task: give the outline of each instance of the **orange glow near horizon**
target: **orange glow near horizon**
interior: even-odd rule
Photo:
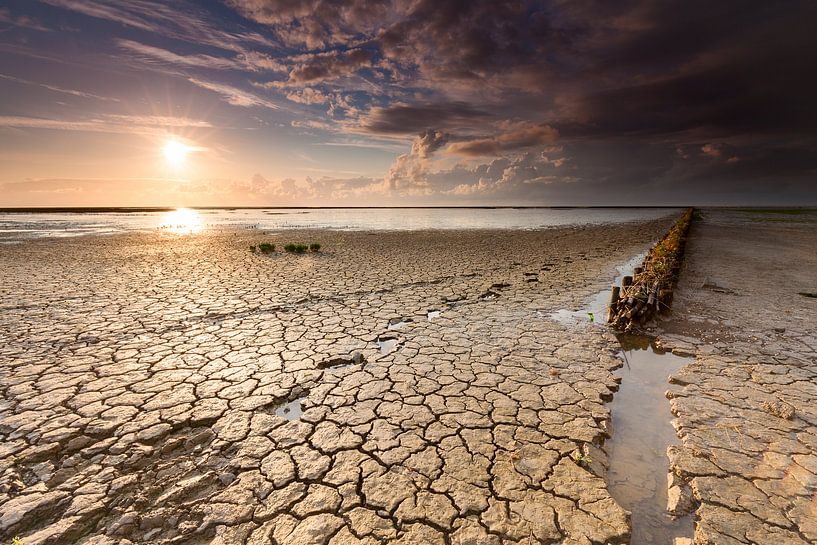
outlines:
[[[202,223],[200,214],[195,210],[187,208],[179,208],[162,216],[161,228],[173,233],[180,234],[192,234],[200,232],[204,227]]]

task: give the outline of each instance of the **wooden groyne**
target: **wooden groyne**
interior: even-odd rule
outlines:
[[[613,286],[606,320],[618,331],[631,331],[637,329],[659,313],[668,310],[671,304],[674,289],[681,267],[687,235],[693,215],[693,209],[689,207],[667,233],[649,252],[640,267],[635,268],[633,276],[625,276],[622,280],[622,286]]]

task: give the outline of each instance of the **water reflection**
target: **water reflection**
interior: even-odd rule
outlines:
[[[180,234],[191,234],[200,232],[203,228],[202,221],[199,212],[188,208],[180,208],[164,214],[159,228]]]
[[[676,519],[667,514],[667,474],[669,470],[669,461],[666,454],[668,446],[677,443],[677,436],[671,423],[672,415],[665,394],[669,376],[693,360],[664,352],[654,345],[652,338],[643,336],[619,335],[625,365],[615,373],[623,379],[611,405],[612,421],[612,437],[605,444],[610,463],[607,477],[610,493],[617,502],[632,513],[632,529],[631,545],[670,544],[677,537],[690,537],[693,533],[693,523],[691,517]]]

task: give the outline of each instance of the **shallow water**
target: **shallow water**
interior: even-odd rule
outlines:
[[[137,212],[117,211],[78,213],[57,212],[53,213],[0,212],[0,241],[18,241],[32,238],[77,236],[93,234],[108,234],[138,230],[144,231],[161,230],[182,234],[222,228],[283,229],[319,228],[338,230],[385,230],[458,229],[530,229],[574,225],[589,225],[654,219],[675,213],[676,209],[646,208],[502,208],[478,209],[458,208],[300,209],[179,209],[175,211],[141,211]]]
[[[378,338],[377,343],[382,355],[386,355],[390,353],[396,349],[399,343],[399,340],[395,338],[390,337],[388,338]]]
[[[691,516],[675,519],[666,512],[667,499],[668,447],[678,441],[671,422],[672,416],[666,395],[669,376],[694,359],[682,357],[656,350],[650,337],[634,335],[617,335],[621,347],[620,355],[625,365],[615,373],[623,379],[610,406],[612,417],[612,435],[605,445],[609,461],[607,479],[609,492],[619,504],[632,513],[632,537],[629,545],[672,545],[674,537],[692,537],[695,525]],[[590,322],[605,325],[611,289],[606,288],[587,300],[585,306],[577,311],[562,309],[550,314],[550,318],[565,325],[574,325]],[[633,275],[633,270],[643,262],[646,252],[642,252],[616,267],[616,274],[610,285],[620,285],[624,276]]]
[[[630,545],[655,545],[672,544],[674,537],[692,537],[693,523],[690,516],[675,520],[666,513],[668,460],[666,452],[668,447],[678,441],[671,423],[672,414],[665,393],[668,388],[668,377],[693,359],[657,351],[646,337],[623,336],[621,356],[625,365],[616,372],[623,379],[610,407],[612,415],[612,437],[605,444],[610,463],[607,480],[610,493],[617,502],[632,513],[633,532]]]
[[[388,324],[387,329],[390,330],[400,330],[412,324],[414,319],[408,318],[406,319],[397,319],[396,321],[392,321]]]
[[[295,420],[300,419],[303,413],[302,402],[305,396],[279,406],[275,411],[275,415],[282,417],[288,420]]]
[[[586,301],[584,308],[577,311],[562,309],[550,314],[551,319],[565,325],[590,322],[605,325],[612,286],[620,285],[624,276],[632,275],[634,268],[641,265],[647,253],[646,251],[636,255],[624,263],[616,267],[616,276],[611,280],[610,287],[600,291]]]

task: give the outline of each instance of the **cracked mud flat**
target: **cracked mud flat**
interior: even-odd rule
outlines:
[[[686,253],[686,261],[673,306],[673,319],[664,325],[663,344],[677,353],[696,355],[696,360],[673,376],[672,410],[676,417],[674,425],[682,436],[682,446],[670,450],[672,472],[690,485],[697,506],[695,543],[800,545],[817,542],[817,318],[817,300],[798,294],[817,290],[817,232],[813,221],[772,221],[761,213],[743,214],[733,211],[705,211],[703,221],[694,221]]]
[[[608,402],[616,386],[617,341],[602,328],[567,328],[546,317],[559,308],[576,308],[600,288],[622,255],[632,255],[668,228],[672,218],[648,223],[521,232],[309,233],[327,250],[320,255],[252,255],[246,249],[262,235],[242,233],[183,236],[149,234],[34,242],[2,248],[0,266],[4,273],[0,311],[0,543],[18,534],[27,545],[54,543],[377,544],[626,543],[630,532],[627,513],[608,495],[600,460],[581,468],[569,456],[579,448],[603,441],[610,421]],[[397,340],[387,354],[377,344],[379,337]]]

